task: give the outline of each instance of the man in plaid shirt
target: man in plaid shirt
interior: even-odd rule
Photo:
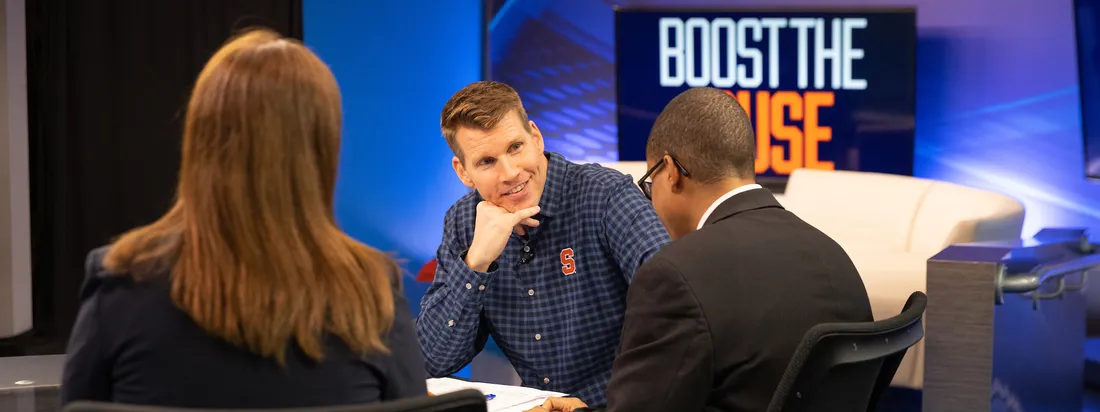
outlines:
[[[436,377],[451,375],[469,364],[491,335],[519,373],[524,386],[567,393],[592,405],[602,405],[621,332],[627,288],[637,268],[670,240],[651,204],[627,175],[600,166],[573,164],[557,154],[545,152],[541,132],[528,118],[517,93],[506,84],[485,81],[472,84],[457,92],[443,107],[440,127],[454,153],[453,168],[464,185],[476,189],[460,199],[446,214],[435,279],[423,298],[417,330],[429,374]]]

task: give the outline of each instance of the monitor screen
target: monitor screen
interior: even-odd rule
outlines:
[[[1100,0],[1075,0],[1075,14],[1079,83],[1079,92],[1081,103],[1082,127],[1086,177],[1093,179],[1100,179]]]
[[[654,119],[674,96],[691,87],[712,87],[724,90],[745,108],[756,129],[756,170],[758,177],[783,179],[797,168],[853,170],[912,175],[914,140],[916,17],[914,9],[874,9],[860,10],[623,8],[615,12],[618,147],[620,161],[645,160],[645,145]]]

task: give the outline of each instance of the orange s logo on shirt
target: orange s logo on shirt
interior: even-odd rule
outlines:
[[[574,256],[574,252],[572,248],[566,248],[561,251],[560,256],[560,261],[562,265],[562,271],[564,275],[570,275],[575,273],[576,271]]]

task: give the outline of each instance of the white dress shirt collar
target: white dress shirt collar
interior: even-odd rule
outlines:
[[[709,217],[718,206],[730,198],[738,194],[754,189],[760,189],[763,187],[758,184],[748,184],[736,188],[724,194],[713,202],[702,216],[697,226],[697,230],[702,228]]]

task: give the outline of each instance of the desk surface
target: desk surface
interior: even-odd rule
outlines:
[[[51,387],[41,386],[39,387],[12,389],[0,389],[0,411],[9,412],[56,412],[60,410],[59,393],[59,388],[56,386]]]
[[[60,379],[64,363],[64,355],[49,355],[45,356],[33,356],[0,358],[0,412],[58,412],[60,403],[59,394]],[[480,390],[493,387],[502,389],[510,386],[468,382],[472,386],[485,385]],[[522,410],[532,406],[525,403],[523,409],[513,408],[505,408],[501,411]],[[521,391],[526,390],[536,392],[532,389],[515,388]]]
[[[64,355],[47,355],[43,356],[0,357],[0,390],[15,389],[24,389],[28,387],[49,386],[55,387],[59,385],[64,363]]]
[[[0,357],[0,411],[7,412],[55,412],[59,410],[59,387],[64,361],[64,355],[49,355],[45,356]]]

